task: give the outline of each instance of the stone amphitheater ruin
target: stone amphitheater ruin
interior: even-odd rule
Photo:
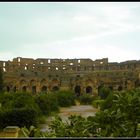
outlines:
[[[115,91],[122,91],[128,89],[132,89],[140,86],[140,60],[134,60],[122,62],[118,63],[118,62],[109,63],[108,58],[98,59],[94,61],[90,59],[43,59],[39,58],[35,60],[31,58],[26,58],[18,57],[10,61],[0,61],[0,66],[3,70],[4,87],[4,91],[9,92],[15,92],[19,91],[30,92],[33,94],[38,94],[42,92],[50,92],[60,90],[72,90],[78,95],[85,94],[89,94],[98,95],[98,90],[102,84],[103,85]]]

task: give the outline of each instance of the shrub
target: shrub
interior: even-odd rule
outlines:
[[[68,118],[68,122],[70,123],[65,122],[58,116],[55,117],[55,118],[50,125],[50,136],[53,137],[51,136],[62,137],[89,137],[89,133],[87,128],[88,126],[86,119],[86,118],[79,116],[74,115],[69,117]]]
[[[102,105],[104,101],[105,100],[97,99],[99,100],[92,101],[92,106],[96,108],[101,107],[99,106],[103,106]]]
[[[111,92],[108,96],[102,103],[100,107],[101,110],[103,110],[111,108],[113,103],[113,99],[116,97],[112,95],[116,94],[118,93],[115,93]]]
[[[44,115],[51,115],[49,114],[53,111],[58,111],[59,109],[57,97],[53,94],[51,93],[49,94],[40,94],[40,95],[35,97],[35,101],[38,105]]]
[[[25,107],[23,108],[17,108],[11,109],[1,110],[0,113],[0,127],[3,128],[9,125],[13,125],[16,126],[14,125],[21,127],[25,126],[28,127],[31,125],[37,125],[37,123],[38,111],[33,108]]]
[[[56,94],[58,101],[59,106],[63,107],[67,107],[73,105],[75,105],[75,97],[73,92],[69,91],[60,91],[56,93]]]
[[[29,107],[37,109],[39,112],[39,108],[35,101],[34,97],[30,94],[28,93],[14,93],[13,96],[13,100],[12,107],[14,108],[18,108]]]
[[[13,95],[9,93],[3,93],[1,94],[0,95],[0,102],[2,107],[5,108],[11,108],[12,106],[13,99],[12,101],[13,97]]]
[[[84,94],[80,96],[78,100],[79,100],[80,104],[85,104],[83,105],[92,104],[92,101],[96,98],[93,96],[88,94]]]
[[[41,112],[40,109],[37,104],[36,104],[34,99],[33,96],[27,93],[12,93],[14,94],[9,93],[5,93],[0,95],[0,102],[2,105],[0,113],[0,127],[2,128],[7,126],[8,125],[28,126],[32,124],[37,124],[37,119],[40,114],[41,116]]]
[[[109,88],[105,87],[101,87],[99,90],[99,95],[101,99],[106,99],[111,92],[111,90]]]

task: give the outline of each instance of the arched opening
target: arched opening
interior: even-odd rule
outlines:
[[[81,88],[78,84],[76,87],[75,85],[75,94],[78,96],[82,95],[81,94]]]
[[[123,87],[122,89],[122,86],[119,86],[118,89],[118,91],[122,91]]]
[[[92,87],[91,86],[87,86],[86,88],[86,92],[87,94],[91,94],[92,92]]]
[[[41,89],[42,92],[47,92],[47,86],[43,86]]]
[[[25,86],[23,86],[22,89],[23,92],[26,92],[27,91],[27,87]]]
[[[54,91],[58,91],[59,89],[59,87],[57,86],[55,86],[51,89]]]
[[[16,92],[16,85],[13,89],[14,92]]]
[[[7,86],[7,92],[10,92],[10,88],[11,87]]]
[[[32,86],[32,94],[35,94],[36,92],[36,86]]]

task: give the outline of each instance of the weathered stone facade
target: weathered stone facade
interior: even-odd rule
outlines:
[[[54,90],[72,90],[78,94],[90,93],[94,95],[94,94],[98,94],[98,89],[101,84],[110,88],[114,90],[119,90],[132,89],[140,86],[140,61],[133,60],[131,61],[127,61],[119,63],[115,62],[116,63],[109,63],[107,58],[99,59],[94,61],[90,59],[39,59],[33,60],[35,59],[17,57],[10,61],[0,61],[0,67],[2,67],[4,75],[4,90],[8,92],[15,91],[13,92],[22,91],[31,92],[34,94],[38,94],[42,91],[46,92],[50,92]]]

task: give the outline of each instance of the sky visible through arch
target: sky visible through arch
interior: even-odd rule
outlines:
[[[140,2],[0,2],[0,60],[11,60],[16,57],[35,58],[33,59],[42,58],[65,58],[63,59],[72,58],[89,58],[93,60],[98,59],[104,58],[108,58],[110,62],[119,62],[129,60],[140,60]]]

